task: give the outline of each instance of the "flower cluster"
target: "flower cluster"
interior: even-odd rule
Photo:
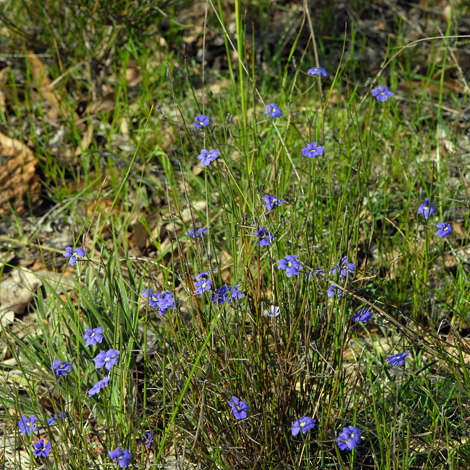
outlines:
[[[229,305],[233,299],[239,299],[243,298],[243,293],[239,290],[239,286],[235,285],[234,287],[224,285],[212,293],[212,299],[211,297],[212,302],[220,304],[228,303]]]
[[[425,202],[420,205],[418,209],[418,214],[422,215],[426,220],[435,213],[436,213],[436,209],[434,204],[428,197]],[[440,222],[436,225],[438,229],[436,234],[442,238],[446,237],[452,233],[452,226],[448,223],[444,222]]]
[[[142,296],[148,299],[148,305],[152,308],[158,308],[159,315],[165,314],[170,310],[174,310],[175,306],[173,293],[171,291],[167,290],[162,293],[158,292],[154,292],[151,288],[142,290]]]

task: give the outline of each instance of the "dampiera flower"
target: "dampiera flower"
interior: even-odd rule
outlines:
[[[232,396],[232,399],[228,401],[228,403],[231,407],[234,415],[236,419],[243,419],[247,417],[247,412],[250,408],[247,402],[245,401],[239,401],[238,397]]]
[[[275,205],[280,206],[287,201],[282,200],[279,196],[275,196],[266,195],[261,199],[266,202],[265,207],[268,211],[273,209]]]
[[[302,151],[303,155],[312,158],[323,154],[324,148],[323,146],[317,146],[317,145],[316,141],[312,143],[308,143],[306,148],[303,148]]]
[[[342,450],[351,450],[357,447],[361,440],[361,431],[357,428],[353,426],[343,427],[343,431],[339,435],[337,439],[338,447]]]
[[[36,432],[37,430],[35,423],[38,419],[38,418],[34,416],[30,416],[29,419],[26,415],[22,415],[22,417],[20,421],[18,421],[18,425],[20,432],[22,435],[26,434],[30,435],[32,431],[33,432]]]
[[[108,385],[110,378],[108,375],[107,377],[105,377],[101,380],[96,383],[88,392],[89,397],[90,397],[98,393],[108,386]]]
[[[272,103],[267,105],[266,106],[265,114],[270,115],[271,118],[278,118],[282,117],[283,114],[282,111],[276,104]]]
[[[200,115],[195,118],[195,121],[194,126],[198,129],[200,129],[209,125],[210,122],[208,117],[204,115]]]
[[[353,263],[348,263],[348,259],[346,255],[342,260],[338,262],[337,266],[333,267],[331,270],[335,276],[338,272],[340,278],[345,278],[348,274],[354,274],[355,268],[355,264]]]
[[[359,321],[360,322],[365,323],[374,315],[370,312],[369,307],[362,307],[364,308],[360,308],[357,312],[353,317],[353,321],[355,322]]]
[[[194,234],[194,230],[195,229],[191,228],[186,233],[187,236],[191,236],[192,238],[201,237],[202,237],[203,233],[209,232],[208,231],[208,229],[204,228],[199,228],[196,233],[196,235]]]
[[[387,356],[387,363],[391,364],[394,366],[401,365],[405,365],[405,360],[409,353],[399,353],[393,355]]]
[[[338,298],[342,297],[343,294],[341,290],[337,286],[331,285],[329,289],[327,291],[327,296],[330,298],[335,296]]]
[[[418,214],[419,214],[423,215],[426,220],[437,211],[436,210],[434,203],[432,201],[431,203],[429,199],[425,199],[427,200],[419,206],[418,210]]]
[[[203,295],[204,292],[207,291],[211,290],[212,286],[212,280],[204,278],[201,278],[198,282],[194,283],[197,288],[194,292],[196,294]]]
[[[268,310],[264,310],[264,313],[271,317],[278,317],[280,313],[280,308],[277,306],[272,305],[269,311]]]
[[[230,303],[231,299],[239,299],[243,298],[243,294],[240,290],[238,285],[235,285],[233,288],[229,286],[228,286],[227,290],[229,293],[230,298],[229,299],[228,303]]]
[[[68,418],[68,416],[65,412],[64,414],[60,412],[58,415],[56,413],[52,418],[48,418],[47,421],[48,425],[51,426],[55,424],[57,420],[63,421],[61,420]]]
[[[311,76],[318,75],[328,76],[328,73],[327,73],[325,68],[319,67],[313,67],[308,70],[308,74],[313,75]]]
[[[444,238],[453,232],[452,227],[449,223],[442,222],[437,224],[437,228],[440,229],[435,233],[438,235],[442,238]]]
[[[220,152],[218,150],[214,149],[207,151],[206,149],[202,149],[201,153],[197,158],[201,160],[200,165],[201,166],[208,166],[220,156]]]
[[[278,269],[285,270],[287,275],[285,276],[290,277],[294,275],[299,275],[299,270],[303,269],[300,262],[297,259],[297,255],[288,255],[283,259],[278,260]]]
[[[395,94],[389,90],[387,86],[378,85],[380,86],[376,89],[372,90],[372,96],[377,98],[376,99],[382,102],[384,102],[389,98],[390,98]]]
[[[224,304],[227,299],[229,296],[227,286],[223,285],[225,286],[223,286],[212,293],[212,299],[211,297],[212,302],[220,304]],[[228,303],[230,303],[230,299],[228,299]]]
[[[158,313],[161,315],[166,314],[168,309],[175,310],[174,299],[172,292],[168,290],[162,293],[155,292],[151,289],[146,289],[142,291],[143,297],[148,298],[148,303],[150,307],[159,309]]]
[[[57,376],[66,376],[72,369],[70,362],[62,362],[55,360],[54,359],[52,366],[51,365],[51,370],[55,370]]]
[[[129,466],[132,459],[132,454],[126,449],[121,450],[119,446],[113,451],[108,451],[108,456],[118,464],[122,468]]]
[[[111,371],[113,367],[119,360],[120,351],[112,349],[107,350],[109,351],[102,351],[93,359],[95,362],[95,368],[98,369],[102,368],[103,366],[109,371]]]
[[[71,258],[69,259],[69,263],[72,267],[76,264],[77,258],[82,258],[86,256],[86,255],[85,251],[81,248],[79,248],[75,250],[71,247],[69,246],[70,247],[66,247],[66,250],[63,256],[67,258]]]
[[[103,333],[104,332],[104,328],[100,327],[94,328],[96,329],[87,328],[85,333],[84,338],[86,341],[85,346],[87,347],[91,345],[94,346],[97,344],[102,342],[103,338],[102,332]]]
[[[45,442],[42,438],[37,442],[33,444],[32,444],[34,455],[37,457],[45,457],[50,454],[51,450],[51,443],[49,442]]]
[[[153,441],[153,437],[151,433],[149,432],[147,433],[145,433],[144,439],[144,443],[146,447],[149,447]],[[139,444],[142,444],[142,441],[139,441]]]
[[[254,231],[254,235],[259,237],[259,239],[257,243],[258,246],[266,246],[270,245],[271,242],[275,240],[274,236],[263,226]]]
[[[290,428],[291,432],[292,432],[293,436],[296,436],[301,430],[303,434],[305,434],[310,430],[314,428],[316,422],[314,418],[308,417],[303,417],[298,420],[294,422],[292,428]]]

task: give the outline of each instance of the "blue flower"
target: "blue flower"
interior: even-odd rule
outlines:
[[[108,386],[108,385],[110,378],[108,375],[107,377],[105,377],[101,380],[96,383],[88,392],[89,397],[90,397],[98,393]]]
[[[315,270],[310,273],[305,273],[305,278],[307,279],[311,279],[312,277],[322,273],[324,274],[328,273],[324,270],[320,269],[316,270]]]
[[[64,419],[68,418],[68,416],[65,412],[64,414],[60,412],[58,415],[56,413],[52,418],[48,418],[47,421],[48,425],[51,426],[55,424],[58,419],[61,421]]]
[[[203,295],[204,292],[207,291],[211,290],[212,286],[212,280],[204,278],[201,278],[198,282],[194,283],[197,288],[194,292],[196,294]]]
[[[331,285],[329,289],[327,291],[327,296],[330,297],[330,298],[335,296],[339,298],[342,297],[343,293],[342,292],[337,286]]]
[[[210,275],[211,272],[210,271],[207,271],[200,273],[196,275],[194,279],[197,281],[204,277],[205,278]],[[218,268],[217,267],[212,270],[213,273],[217,272]]]
[[[266,106],[265,114],[272,116],[270,117],[273,118],[279,118],[283,116],[283,114],[281,110],[276,104],[272,103],[267,105]]]
[[[453,232],[452,227],[449,223],[442,222],[437,224],[437,228],[440,229],[435,233],[438,235],[442,238],[444,238]]]
[[[300,262],[297,259],[297,255],[288,255],[283,259],[278,260],[278,269],[285,270],[287,275],[285,276],[290,277],[294,275],[299,275],[299,270],[303,269]]]
[[[351,450],[357,447],[361,440],[361,431],[357,428],[353,426],[343,427],[343,431],[339,435],[337,439],[338,447],[342,450]]]
[[[35,423],[38,419],[38,418],[34,416],[30,416],[29,419],[26,415],[22,415],[22,417],[20,421],[18,421],[18,425],[20,432],[22,435],[26,434],[30,435],[32,431],[33,432],[36,432],[37,430]]]
[[[132,454],[126,449],[121,450],[119,446],[113,451],[108,451],[108,456],[118,464],[122,468],[129,466],[132,459]]]
[[[62,362],[55,360],[54,360],[52,365],[51,370],[55,370],[57,376],[66,376],[72,369],[70,362]]]
[[[228,291],[227,286],[226,287],[225,285],[215,291],[212,295],[212,302],[214,302],[220,304],[224,304],[227,299],[228,295]],[[230,299],[229,302],[230,304]]]
[[[200,237],[202,238],[203,233],[209,232],[208,231],[208,229],[204,228],[199,228],[196,233],[196,235],[194,234],[194,230],[195,229],[191,228],[186,233],[187,236],[191,236],[193,238]]]
[[[230,298],[228,302],[229,304],[231,300],[232,299],[239,299],[243,298],[243,293],[239,290],[239,286],[237,285],[236,284],[233,288],[229,286],[227,290],[229,291]]]
[[[318,75],[328,76],[328,74],[324,68],[320,67],[313,67],[308,70],[308,74],[313,75]]]
[[[197,158],[201,160],[200,165],[201,166],[208,166],[220,156],[220,152],[218,150],[214,149],[207,151],[206,149],[202,149],[201,153]]]
[[[265,208],[268,210],[272,210],[273,209],[275,205],[280,206],[287,201],[282,200],[279,196],[274,196],[266,195],[261,199],[266,202]]]
[[[204,115],[200,115],[195,118],[195,121],[194,126],[198,129],[200,129],[209,125],[210,122],[208,117]]]
[[[45,457],[50,454],[51,450],[51,443],[49,442],[45,442],[42,438],[37,442],[33,444],[32,444],[34,455],[37,457]]]
[[[98,369],[102,368],[103,366],[109,371],[111,371],[113,367],[119,360],[120,351],[112,349],[107,350],[109,351],[102,351],[93,359],[95,362],[95,368]]]
[[[151,433],[150,432],[146,432],[144,438],[144,443],[146,447],[149,447],[153,441],[153,437]],[[140,439],[139,444],[142,444],[142,440],[141,441]]]
[[[386,86],[379,85],[378,89],[376,89],[372,90],[372,96],[374,97],[378,100],[382,102],[384,102],[389,98],[391,98],[394,94],[393,92],[389,91],[388,87]]]
[[[272,305],[269,311],[268,310],[264,310],[264,313],[271,317],[278,317],[280,313],[280,308],[277,306]]]
[[[427,200],[419,206],[418,210],[418,214],[419,214],[423,215],[426,220],[437,211],[436,210],[434,203],[432,201],[431,203],[429,199],[425,199]]]
[[[354,274],[355,268],[355,264],[353,263],[348,263],[348,259],[346,255],[342,259],[337,265],[331,269],[332,272],[335,276],[339,271],[339,277],[341,278],[345,278],[349,272],[349,274]]]
[[[228,405],[229,404],[236,419],[245,419],[247,416],[247,412],[250,408],[247,402],[245,401],[239,401],[238,397],[232,396],[232,399],[228,401]]]
[[[274,236],[263,226],[256,230],[255,229],[254,235],[259,237],[259,239],[257,243],[258,246],[268,246],[272,242],[275,240]]]
[[[172,292],[168,290],[163,293],[155,292],[151,289],[146,289],[142,291],[143,297],[148,298],[148,303],[150,307],[159,309],[158,314],[162,315],[167,313],[168,309],[175,310],[174,299]]]
[[[353,316],[353,321],[355,322],[360,321],[358,322],[366,323],[370,318],[374,315],[370,312],[369,307],[363,307],[358,310],[356,315]]]
[[[324,148],[323,146],[317,146],[317,145],[316,141],[312,143],[308,143],[306,148],[303,148],[302,151],[303,155],[312,158],[323,154]]]
[[[104,332],[104,328],[100,327],[98,327],[94,329],[87,328],[85,333],[84,338],[86,341],[85,346],[87,347],[91,345],[95,346],[97,344],[102,342],[103,338],[102,332],[103,333]]]
[[[314,428],[316,422],[314,418],[308,417],[303,417],[298,420],[294,422],[292,428],[290,429],[294,437],[295,436],[300,432],[301,430],[303,434],[305,434],[310,430]]]
[[[405,360],[409,353],[400,353],[393,355],[387,356],[387,363],[391,364],[394,366],[401,365],[405,365]]]
[[[77,258],[82,258],[86,256],[86,255],[85,251],[81,248],[79,248],[75,250],[71,247],[69,246],[70,247],[66,247],[66,250],[63,256],[67,258],[70,258],[69,263],[72,267],[76,264]]]

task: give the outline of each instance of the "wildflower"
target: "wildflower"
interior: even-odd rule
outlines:
[[[70,258],[69,263],[71,266],[75,266],[77,259],[78,258],[82,258],[86,256],[86,255],[85,251],[81,248],[79,248],[75,250],[71,247],[69,246],[70,247],[66,247],[66,250],[63,256],[67,258]]]
[[[111,371],[113,367],[119,360],[120,351],[112,349],[110,349],[106,352],[102,351],[93,359],[95,362],[95,368],[98,369],[102,368],[104,366],[109,371]]]
[[[339,298],[342,297],[343,293],[342,292],[337,286],[333,285],[331,285],[329,289],[327,291],[327,296],[330,297],[330,298],[335,296]]]
[[[203,228],[199,228],[196,233],[196,235],[194,234],[194,230],[195,229],[191,228],[186,233],[187,236],[191,236],[192,238],[201,237],[202,239],[202,234],[207,232],[208,230],[209,229]]]
[[[210,271],[207,271],[200,273],[196,275],[194,279],[197,281],[204,277],[205,278],[210,275],[211,272]],[[214,273],[217,272],[218,268],[217,267],[211,271]]]
[[[341,278],[345,278],[349,272],[349,274],[354,274],[355,268],[355,264],[353,263],[348,263],[348,259],[346,255],[342,260],[338,262],[337,266],[333,267],[331,270],[334,275],[336,275],[339,271],[339,277]]]
[[[211,162],[215,161],[220,155],[219,151],[215,149],[208,151],[206,149],[202,149],[201,153],[197,158],[201,160],[200,165],[201,166],[209,166]]]
[[[302,151],[303,155],[312,158],[323,154],[324,147],[322,146],[317,146],[317,145],[316,141],[312,143],[308,143],[306,148],[303,148]]]
[[[254,235],[259,237],[259,239],[257,243],[258,246],[268,246],[272,242],[275,240],[274,236],[263,226],[256,230],[255,229]]]
[[[405,360],[409,353],[400,353],[393,355],[387,356],[387,363],[391,364],[394,366],[401,365],[405,365]]]
[[[437,224],[437,228],[440,229],[435,233],[438,235],[442,238],[444,238],[453,232],[452,227],[449,223],[442,222]]]
[[[393,92],[389,91],[388,87],[386,86],[379,85],[378,89],[376,89],[372,90],[372,96],[374,97],[378,100],[382,102],[384,102],[389,98],[391,98],[394,94]]]
[[[85,333],[84,338],[86,341],[85,346],[87,347],[91,345],[95,346],[97,343],[101,343],[103,339],[103,337],[102,333],[104,332],[104,328],[100,327],[94,328],[96,329],[87,328]]]
[[[328,273],[324,270],[320,269],[316,270],[315,270],[310,273],[305,273],[305,277],[306,279],[310,279],[318,274],[324,274]]]
[[[159,308],[158,315],[166,314],[168,309],[175,310],[174,299],[172,292],[168,290],[162,293],[155,292],[151,289],[146,289],[142,291],[143,297],[148,298],[148,303],[150,307],[155,308]]]
[[[418,210],[418,214],[419,214],[423,215],[426,220],[437,211],[436,210],[434,203],[432,201],[431,203],[429,199],[425,199],[427,200],[419,206]]]
[[[203,295],[204,292],[207,291],[211,290],[212,284],[212,280],[204,278],[201,278],[198,282],[194,283],[197,288],[194,292],[196,294]]]
[[[197,129],[201,129],[204,127],[208,126],[210,122],[208,117],[204,115],[200,115],[195,118],[195,122],[194,125]]]
[[[238,284],[231,288],[229,285],[227,289],[229,291],[229,295],[230,297],[228,303],[230,303],[231,299],[239,299],[243,298],[243,294],[240,290]]]
[[[151,433],[150,432],[146,433],[145,434],[144,439],[145,437],[144,443],[146,447],[149,447],[153,441],[153,437]],[[140,439],[139,444],[142,444],[142,442]]]
[[[212,299],[211,297],[212,302],[220,304],[222,304],[226,302],[228,295],[229,297],[227,290],[228,292],[227,285],[226,287],[225,285],[220,288],[215,291],[217,292],[212,293]],[[230,304],[230,300],[229,298],[229,302]]]
[[[38,419],[38,418],[34,416],[30,416],[29,419],[26,415],[22,415],[22,417],[20,421],[18,421],[18,425],[20,432],[22,435],[26,434],[30,435],[32,431],[35,432],[37,431],[37,427],[36,427],[35,423]]]
[[[266,195],[261,199],[266,202],[265,208],[268,210],[272,210],[273,209],[275,205],[280,206],[284,203],[286,202],[279,197],[275,195],[274,196]]]
[[[132,454],[126,449],[121,450],[119,446],[113,451],[108,451],[108,456],[118,464],[122,468],[129,466],[132,459]]]
[[[51,450],[51,443],[49,442],[45,442],[42,438],[37,442],[33,444],[32,444],[34,455],[37,457],[45,457],[50,454]]]
[[[286,277],[290,277],[294,275],[299,275],[299,270],[303,269],[300,262],[297,259],[297,255],[288,255],[283,259],[278,260],[278,269],[286,270]]]
[[[353,317],[353,321],[355,322],[359,321],[360,322],[365,323],[374,315],[370,312],[369,307],[362,307],[364,308],[360,308],[357,312]]]
[[[351,450],[357,447],[361,440],[361,430],[353,426],[348,427],[343,427],[343,431],[339,435],[337,439],[338,447],[342,450]]]
[[[239,401],[238,397],[232,396],[232,399],[228,401],[228,403],[231,407],[234,415],[236,419],[243,419],[247,417],[247,412],[250,408],[247,402],[245,401]]]
[[[328,76],[328,73],[327,73],[325,68],[319,67],[313,67],[308,70],[308,74],[313,75],[311,76],[318,75]]]
[[[52,418],[48,418],[47,421],[48,425],[51,426],[55,424],[58,419],[61,421],[66,418],[68,418],[68,416],[65,412],[64,414],[60,412],[58,415],[56,413]]]
[[[277,306],[273,306],[275,305],[271,306],[270,310],[265,310],[264,313],[271,317],[275,317],[279,316],[280,312],[280,308]]]
[[[279,118],[283,116],[282,111],[276,104],[272,103],[267,105],[266,106],[265,114],[270,115],[271,118]]]
[[[301,430],[303,434],[306,434],[309,430],[314,428],[316,422],[314,418],[308,417],[303,417],[296,421],[294,422],[292,428],[290,428],[291,432],[292,432],[293,436],[296,436]]]
[[[105,377],[101,380],[96,383],[88,392],[89,397],[90,397],[98,393],[108,386],[108,385],[110,378],[108,375],[107,377]]]
[[[51,365],[51,370],[55,370],[57,376],[66,376],[72,369],[70,362],[62,362],[55,360],[54,359],[52,366]]]

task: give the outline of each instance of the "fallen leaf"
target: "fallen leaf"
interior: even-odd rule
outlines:
[[[27,271],[14,270],[9,279],[0,283],[0,313],[11,311],[20,314],[24,312],[26,308],[33,299],[34,294],[42,285],[42,281],[35,275],[31,272]]]

